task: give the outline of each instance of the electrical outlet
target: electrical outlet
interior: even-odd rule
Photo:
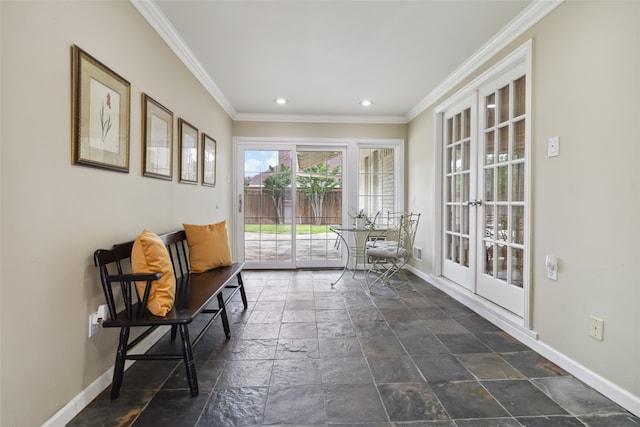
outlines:
[[[600,341],[603,341],[603,334],[604,320],[594,316],[590,316],[590,336]]]
[[[91,337],[99,332],[100,328],[100,322],[98,317],[98,313],[97,311],[89,315],[89,323],[88,336]]]

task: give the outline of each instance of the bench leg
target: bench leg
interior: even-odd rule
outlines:
[[[223,326],[227,340],[231,338],[230,332],[230,328],[227,316],[225,303],[224,300],[222,293],[219,293],[217,297],[218,297],[219,306],[220,314],[222,320]]]
[[[186,372],[192,398],[195,397],[199,394],[195,362],[193,358],[192,346],[191,343],[188,330],[188,325],[183,324],[179,325],[183,346],[183,353]]]
[[[240,271],[237,275],[237,279],[240,289],[241,296],[244,307],[247,310],[248,306],[247,298],[242,278]]]
[[[129,335],[129,326],[121,328],[119,344],[117,350],[112,384],[111,399],[114,400],[118,398],[122,382],[126,358],[127,346]]]

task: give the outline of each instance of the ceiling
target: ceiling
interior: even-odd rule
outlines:
[[[285,120],[336,121],[405,122],[416,115],[427,97],[483,49],[532,5],[529,0],[359,1],[240,1],[130,0],[134,4],[228,113],[236,120]],[[364,99],[372,99],[373,105],[365,108],[358,103]],[[277,97],[285,97],[289,102],[283,106],[275,103]]]

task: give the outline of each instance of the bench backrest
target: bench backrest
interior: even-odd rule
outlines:
[[[143,309],[146,305],[146,300],[143,295],[139,295],[134,282],[125,276],[131,273],[131,252],[135,241],[130,241],[114,245],[111,249],[97,249],[94,254],[94,263],[99,268],[102,287],[112,320],[117,318],[117,312],[113,288],[119,286],[125,305],[130,315],[135,315],[131,311],[132,307],[144,300],[145,304],[138,304],[139,309]],[[174,270],[174,274],[177,280],[188,275],[189,271],[189,259],[188,246],[186,240],[186,232],[181,230],[158,235],[168,250]]]

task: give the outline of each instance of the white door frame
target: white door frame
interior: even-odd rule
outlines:
[[[397,210],[404,210],[404,204],[404,143],[404,139],[344,138],[299,138],[285,137],[281,138],[271,137],[232,137],[233,191],[232,195],[234,219],[231,233],[234,260],[243,260],[244,256],[242,237],[243,237],[243,221],[239,221],[239,197],[243,189],[243,181],[238,175],[243,169],[243,156],[239,155],[240,148],[250,147],[257,149],[290,149],[302,146],[306,149],[319,148],[341,150],[345,151],[343,178],[343,209],[342,224],[350,224],[349,212],[356,212],[358,204],[358,149],[363,148],[374,148],[393,147],[395,155],[395,193]],[[343,255],[343,263],[347,260],[346,251]],[[295,242],[293,242],[292,252],[295,247]],[[278,267],[276,264],[269,267]],[[279,268],[291,268],[283,266]]]
[[[441,104],[434,108],[434,204],[433,255],[432,270],[434,279],[448,287],[461,298],[484,309],[518,327],[524,332],[535,334],[531,329],[531,281],[532,269],[530,260],[532,251],[531,234],[531,189],[527,190],[525,197],[525,216],[528,220],[525,226],[525,262],[527,267],[523,274],[524,285],[523,290],[523,316],[519,317],[471,292],[460,292],[461,287],[450,282],[443,277],[443,233],[444,215],[442,210],[443,202],[442,190],[443,186],[443,150],[442,143],[444,135],[444,113],[457,103],[473,92],[477,92],[482,85],[515,67],[524,66],[527,78],[526,89],[527,93],[526,102],[527,111],[531,112],[532,84],[532,40],[528,40],[524,44],[486,71],[466,85],[455,94]],[[527,123],[526,170],[526,179],[531,183],[532,160],[531,155],[531,115]]]

